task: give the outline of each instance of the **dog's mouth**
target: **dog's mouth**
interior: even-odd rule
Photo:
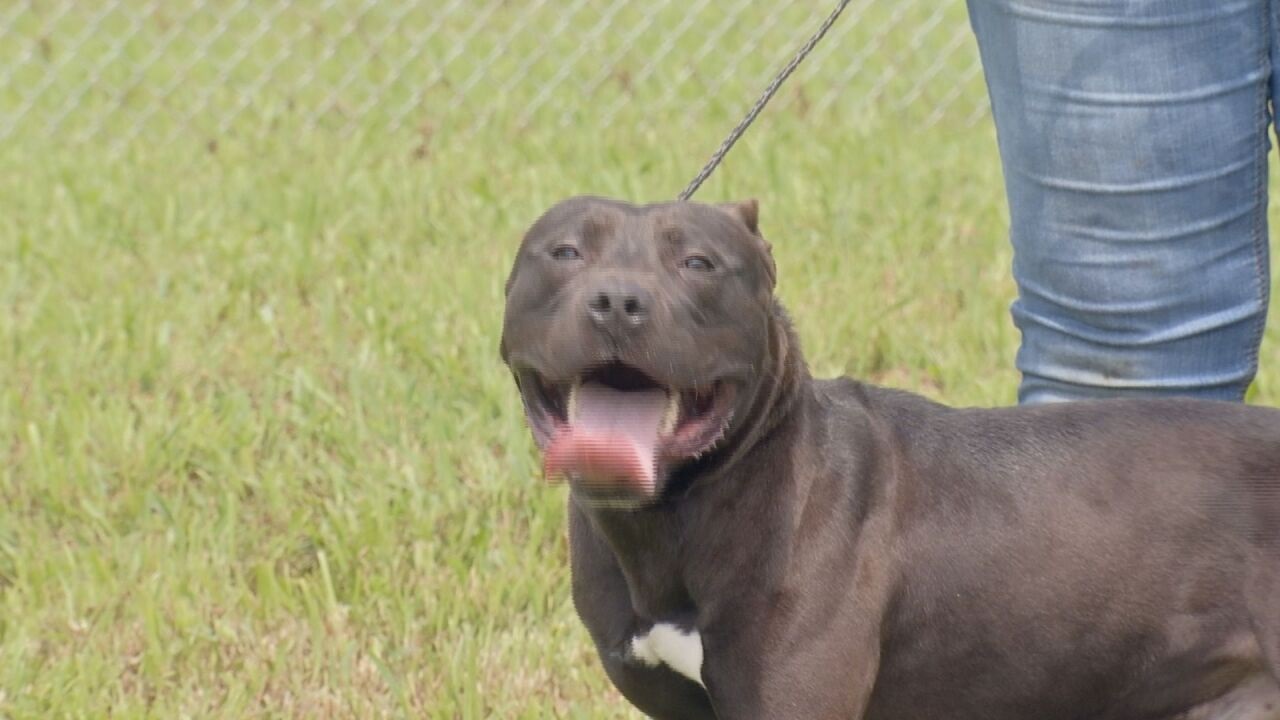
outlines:
[[[517,374],[527,416],[537,443],[544,452],[544,472],[551,478],[565,477],[592,496],[623,505],[651,499],[658,495],[660,479],[673,467],[708,452],[723,438],[731,418],[736,389],[733,383],[718,379],[703,387],[683,388],[667,387],[637,368],[617,361],[591,368],[564,384],[553,384],[531,369]]]

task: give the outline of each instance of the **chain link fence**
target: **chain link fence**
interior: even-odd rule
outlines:
[[[11,0],[0,5],[0,142],[42,136],[64,142],[165,144],[194,137],[203,142],[231,133],[265,132],[272,128],[465,133],[498,125],[513,132],[534,125],[588,130],[627,126],[679,128],[695,116],[740,114],[832,7],[829,0],[340,0]],[[986,113],[986,98],[963,0],[856,0],[768,111],[807,113],[817,118],[895,113],[920,124],[973,123]]]

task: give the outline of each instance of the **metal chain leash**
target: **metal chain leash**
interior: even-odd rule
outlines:
[[[697,175],[678,196],[679,201],[688,201],[702,184],[721,163],[726,155],[757,117],[783,84],[823,38],[849,4],[851,0],[840,0],[834,9],[792,59],[775,77],[745,116],[726,138]]]

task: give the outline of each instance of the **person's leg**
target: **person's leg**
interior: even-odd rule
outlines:
[[[1271,0],[968,0],[992,102],[1010,208],[1015,277],[1020,293],[1011,310],[1023,338],[1016,362],[1023,375],[1018,400],[1023,403],[1141,394],[1180,395],[1240,400],[1254,376],[1269,294],[1266,218],[1271,29]]]

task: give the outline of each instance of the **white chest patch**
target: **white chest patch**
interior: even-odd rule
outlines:
[[[646,633],[635,635],[630,642],[632,656],[650,668],[665,664],[675,671],[703,686],[701,673],[703,658],[703,649],[699,633],[695,630],[686,632],[674,625],[667,623],[654,624]]]

